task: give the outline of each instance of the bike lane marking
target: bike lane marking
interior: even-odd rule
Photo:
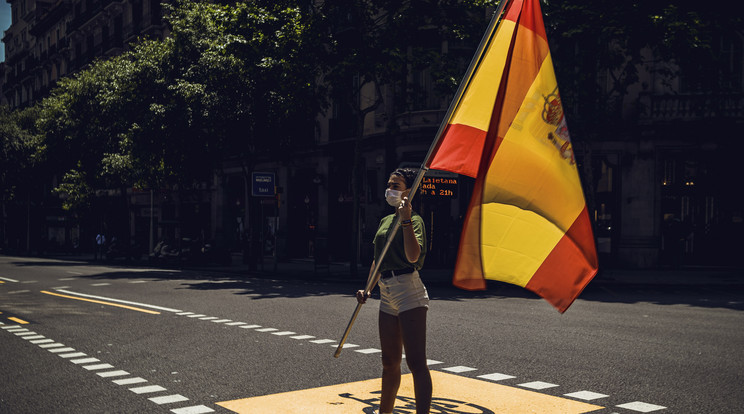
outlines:
[[[431,374],[434,387],[431,414],[484,414],[507,413],[511,414],[546,413],[577,414],[586,413],[605,408],[601,406],[516,388],[443,372],[432,370]],[[253,414],[319,412],[330,414],[346,414],[354,412],[371,413],[378,408],[380,400],[380,378],[375,379],[248,398],[219,402],[215,404],[239,414],[248,413]],[[396,401],[396,410],[415,409],[415,402],[412,375],[407,373],[401,377],[401,384]]]

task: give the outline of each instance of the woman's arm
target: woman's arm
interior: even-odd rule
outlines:
[[[403,197],[403,201],[399,209],[404,242],[404,247],[406,258],[409,263],[414,263],[418,260],[421,253],[421,247],[419,244],[415,234],[412,222],[412,210],[410,202],[408,201],[408,197]]]

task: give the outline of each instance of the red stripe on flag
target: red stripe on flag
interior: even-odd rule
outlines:
[[[435,151],[435,156],[430,163],[429,168],[448,171],[473,177],[477,176],[478,167],[480,163],[485,139],[486,135],[485,131],[470,126],[459,124],[449,124],[443,135],[446,138],[441,139],[438,146]]]
[[[540,7],[539,1],[529,1],[524,5],[523,12],[519,20],[519,24],[529,29],[542,38],[547,42],[547,38],[542,13]]]
[[[594,247],[594,239],[586,206],[576,220],[541,265],[525,287],[543,297],[563,314],[597,273],[597,259]]]

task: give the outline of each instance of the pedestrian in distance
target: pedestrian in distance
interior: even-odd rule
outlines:
[[[429,303],[428,293],[417,272],[422,268],[427,248],[424,223],[421,216],[413,212],[409,195],[418,170],[408,168],[399,168],[392,172],[388,180],[385,195],[387,203],[396,211],[382,219],[374,238],[374,258],[370,270],[370,280],[395,219],[398,215],[401,225],[379,267],[380,306],[378,323],[382,357],[382,390],[379,414],[392,414],[401,380],[401,365],[403,349],[405,349],[406,361],[413,377],[417,414],[429,414],[432,397],[432,382],[426,355],[426,320]],[[359,303],[365,303],[368,296],[364,290],[360,290],[355,294]]]
[[[106,244],[106,239],[104,234],[102,233],[98,233],[95,240],[96,242],[95,250],[94,255],[94,260],[98,260],[99,256],[102,260],[103,259],[104,253],[104,248]]]

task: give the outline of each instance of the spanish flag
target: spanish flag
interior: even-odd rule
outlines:
[[[513,0],[507,7],[500,23],[487,34],[473,70],[451,110],[449,119],[425,164],[428,168],[448,171],[476,178],[474,191],[463,228],[453,282],[458,287],[471,290],[485,289],[485,279],[502,281],[524,287],[544,298],[562,313],[569,307],[598,271],[597,255],[589,216],[580,181],[547,41],[539,0]]]

